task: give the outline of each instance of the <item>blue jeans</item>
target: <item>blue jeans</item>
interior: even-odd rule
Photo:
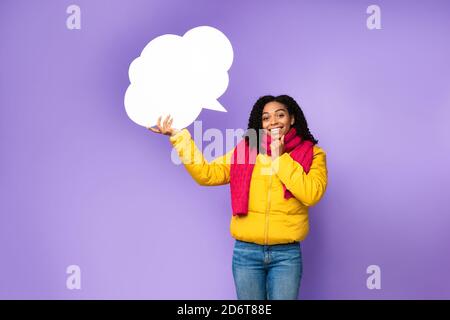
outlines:
[[[237,296],[238,300],[297,300],[302,273],[302,261],[301,246],[299,242],[287,244],[269,245],[262,245],[236,240],[233,252],[232,267]]]

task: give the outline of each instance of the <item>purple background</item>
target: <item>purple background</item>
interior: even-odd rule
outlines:
[[[167,32],[181,35],[195,26],[210,25],[223,31],[234,47],[234,62],[229,72],[231,85],[219,100],[229,111],[225,113],[203,110],[199,117],[205,129],[245,128],[252,105],[261,94],[290,94],[299,102],[319,143],[327,152],[329,183],[325,198],[310,210],[311,232],[303,244],[304,270],[299,299],[383,299],[450,298],[449,214],[450,152],[450,2],[444,1],[158,1],[0,1],[0,153],[0,298],[93,299],[236,299],[230,263],[234,241],[229,232],[231,212],[229,186],[199,187],[182,167],[170,162],[171,146],[166,136],[156,135],[134,124],[125,113],[123,99],[128,83],[128,66],[150,40]],[[66,266],[73,264],[81,266],[82,290],[66,289]],[[366,8],[373,3],[381,6],[382,30],[368,30]],[[66,8],[72,3],[81,7],[81,30],[66,29]],[[368,290],[366,268],[372,264],[381,266],[382,290]]]

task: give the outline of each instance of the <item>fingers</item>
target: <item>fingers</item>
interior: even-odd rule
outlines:
[[[149,130],[153,132],[158,133],[166,134],[171,132],[171,126],[173,122],[173,119],[171,115],[167,115],[164,119],[162,123],[161,124],[162,116],[159,117],[157,121],[156,126],[158,128],[149,127],[145,127]]]
[[[160,123],[161,119],[162,116],[160,116],[157,121],[156,127],[157,126],[160,132],[162,132],[161,121]]]
[[[171,118],[171,115],[168,115],[165,120],[164,122],[164,126],[163,127],[165,131],[164,133],[169,133],[171,129],[171,125],[173,121],[173,118]]]
[[[161,125],[161,120],[162,116],[161,115],[158,119],[158,126],[157,124],[159,131],[160,129],[161,133],[166,134],[167,130],[167,123],[169,116],[167,116],[164,120],[162,124]]]
[[[168,115],[165,119],[163,123],[163,127],[166,131],[167,128],[167,124],[170,116]]]
[[[161,133],[161,131],[157,129],[150,127],[148,129],[153,132],[157,133]]]

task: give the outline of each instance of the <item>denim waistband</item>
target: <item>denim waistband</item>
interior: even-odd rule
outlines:
[[[298,248],[300,244],[301,243],[297,241],[293,242],[280,244],[266,245],[262,245],[255,243],[238,240],[236,238],[235,246],[241,248],[246,248],[250,249],[259,250],[264,248],[268,248],[272,249],[279,250],[294,248]]]

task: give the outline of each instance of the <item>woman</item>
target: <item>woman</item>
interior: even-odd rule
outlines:
[[[236,239],[233,252],[232,269],[238,299],[250,300],[279,299],[297,299],[302,273],[302,259],[300,242],[305,239],[309,231],[308,208],[314,205],[322,198],[327,185],[326,153],[316,145],[317,141],[310,132],[304,114],[295,100],[287,95],[275,96],[268,95],[258,99],[251,110],[247,132],[237,146],[223,156],[209,163],[205,160],[192,139],[188,129],[178,130],[171,128],[172,119],[169,115],[161,125],[161,116],[158,120],[157,128],[148,128],[153,132],[168,135],[171,143],[178,153],[190,175],[201,185],[220,185],[230,183],[232,205],[233,213],[230,226],[231,235]]]

